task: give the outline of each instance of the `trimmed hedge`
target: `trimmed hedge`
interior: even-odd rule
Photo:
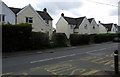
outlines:
[[[53,43],[51,44],[55,47],[62,47],[67,46],[67,42],[68,40],[65,34],[66,33],[55,33],[52,35],[52,39]],[[54,44],[55,45],[53,45],[53,44]]]
[[[76,46],[76,45],[80,45],[89,44],[90,39],[89,35],[85,35],[75,34],[71,34],[70,37],[70,41],[71,45]]]
[[[20,24],[13,25],[9,24],[3,24],[2,27],[2,51],[5,52],[17,51],[22,50],[26,50],[30,48],[30,46],[29,48],[30,42],[29,38],[31,34],[32,29],[32,25],[30,24],[25,24],[27,23],[23,24],[24,23]]]
[[[94,42],[97,43],[108,42],[113,40],[113,38],[119,36],[116,34],[96,34],[94,37]]]
[[[36,32],[32,32],[31,37],[31,48],[34,49],[42,49],[48,47],[49,39],[48,35],[46,33]]]

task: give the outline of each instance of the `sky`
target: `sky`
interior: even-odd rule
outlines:
[[[68,17],[72,17],[74,18],[86,16],[88,18],[95,18],[96,22],[101,21],[103,23],[113,23],[118,24],[118,3],[120,0],[1,0],[9,7],[11,7],[22,8],[28,5],[29,4],[31,4],[34,9],[37,10],[41,11],[44,9],[42,8],[47,8],[47,10],[50,15],[54,20],[53,21],[53,27],[56,28],[56,25],[55,25],[59,19],[61,15],[61,13],[65,13],[63,14]]]

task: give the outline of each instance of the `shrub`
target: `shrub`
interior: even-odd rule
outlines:
[[[31,43],[32,47],[31,45],[32,49],[39,49],[46,48],[48,46],[49,38],[47,34],[46,33],[36,32],[32,32],[31,37],[31,41],[32,45]]]
[[[76,45],[80,45],[89,44],[90,39],[89,36],[90,35],[85,35],[75,34],[71,34],[70,37],[70,41],[71,45],[74,45],[72,46]]]
[[[23,50],[27,50],[29,48],[30,42],[29,38],[31,34],[32,29],[32,25],[28,24],[24,23],[26,24],[21,23],[23,24],[10,25],[12,24],[3,24],[2,27],[2,51],[5,52],[16,51]]]
[[[94,41],[95,43],[99,43],[111,41],[114,40],[112,39],[118,35],[116,34],[96,34],[94,37]]]
[[[68,42],[66,35],[63,33],[54,33],[52,37],[52,40],[54,44],[54,46],[58,47],[62,47],[67,46],[67,40]]]

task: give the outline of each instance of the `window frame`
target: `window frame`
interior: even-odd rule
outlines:
[[[33,22],[33,17],[26,17],[26,23],[28,23],[32,24]]]

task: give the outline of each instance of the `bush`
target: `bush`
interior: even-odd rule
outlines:
[[[80,45],[89,44],[90,39],[89,36],[90,35],[85,35],[75,34],[71,34],[70,37],[70,41],[71,45],[76,46],[76,45]]]
[[[116,34],[96,34],[94,37],[94,42],[97,43],[108,42],[114,40],[112,39],[118,35]]]
[[[47,34],[46,33],[36,32],[32,32],[31,37],[31,41],[32,45],[31,43],[32,47],[31,45],[32,49],[42,49],[48,47],[49,38]]]
[[[67,40],[68,42],[66,35],[63,33],[54,33],[52,37],[52,40],[54,45],[52,46],[61,47],[67,46]]]
[[[19,24],[15,25],[7,24],[3,24],[2,27],[2,51],[4,52],[17,51],[21,50],[25,50],[29,49],[30,42],[29,38],[31,34],[32,29],[32,25],[28,24]]]

